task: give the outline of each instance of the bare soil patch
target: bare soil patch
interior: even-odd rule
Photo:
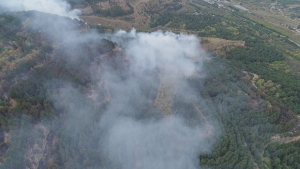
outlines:
[[[292,137],[280,137],[280,135],[276,135],[271,138],[271,143],[275,142],[286,143],[292,142],[300,140],[300,136]]]

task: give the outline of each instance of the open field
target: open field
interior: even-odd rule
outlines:
[[[272,23],[268,21],[265,20],[267,19],[262,19],[259,17],[252,14],[246,13],[243,15],[254,21],[257,23],[261,24],[265,26],[270,29],[274,30],[282,34],[283,35],[288,37],[294,41],[299,44],[300,42],[300,34],[288,29],[274,23]]]
[[[130,29],[135,26],[130,23],[122,20],[116,19],[107,18],[96,16],[82,16],[81,18],[86,22],[91,25],[98,25],[110,27],[119,28],[126,30],[130,30]]]
[[[228,40],[217,38],[200,37],[202,47],[206,50],[211,51],[217,52],[216,53],[221,55],[225,54],[225,51],[231,49],[232,47],[243,46],[245,45],[245,42],[243,41],[238,41]]]
[[[272,23],[284,26],[289,25],[293,27],[294,28],[298,26],[299,25],[299,21],[296,19],[291,19],[288,12],[287,13],[288,9],[283,9],[279,8],[279,9],[274,7],[271,9],[270,4],[272,3],[263,2],[265,3],[260,2],[262,3],[256,2],[257,3],[245,1],[243,3],[242,1],[242,6],[248,9],[253,14],[261,17]],[[234,1],[230,4],[240,4],[240,2]]]
[[[300,24],[300,19],[296,18],[292,19],[289,12],[290,7],[284,8],[279,5],[279,4],[268,2],[260,2],[250,1],[252,2],[239,0],[240,1],[234,1],[229,4],[234,5],[240,5],[248,9],[249,9],[249,13],[243,13],[244,16],[252,20],[278,32],[284,35],[285,36],[287,36],[292,40],[299,44],[300,42],[300,33],[295,30],[294,29],[298,27]]]

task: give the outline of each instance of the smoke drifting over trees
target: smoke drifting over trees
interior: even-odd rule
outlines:
[[[110,34],[99,34],[94,31],[84,29],[84,24],[67,18],[56,19],[59,17],[46,14],[32,12],[26,23],[28,29],[42,32],[53,42],[54,50],[51,58],[59,60],[62,56],[65,60],[65,67],[71,67],[71,71],[83,71],[89,80],[85,85],[85,89],[81,90],[76,82],[63,79],[45,79],[43,85],[48,87],[47,97],[53,102],[54,110],[64,112],[56,118],[38,123],[50,129],[57,137],[59,157],[63,162],[58,163],[66,168],[119,168],[130,169],[134,168],[145,169],[155,168],[160,169],[190,169],[199,168],[199,154],[209,152],[214,140],[219,135],[217,122],[203,115],[211,112],[202,112],[197,105],[205,102],[188,82],[191,77],[201,79],[201,68],[205,55],[196,36],[159,31],[151,33],[138,33],[134,30],[129,32],[121,31]],[[23,11],[34,10],[74,18],[78,18],[66,2],[60,1],[33,0],[29,1],[16,0],[11,2],[0,2],[1,6],[10,11]],[[78,78],[86,78],[82,76]]]
[[[77,18],[78,20],[78,14],[80,14],[80,10],[71,10],[71,6],[65,1],[61,0],[14,0],[10,1],[4,1],[0,2],[0,6],[4,7],[4,12],[5,10],[12,11],[37,11],[64,16],[72,18]]]

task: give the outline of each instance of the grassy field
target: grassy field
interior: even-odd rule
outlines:
[[[261,18],[250,13],[243,13],[244,16],[252,20],[257,23],[264,25],[264,26],[281,34],[288,37],[289,38],[299,44],[300,42],[300,34],[297,34],[296,32],[283,27],[267,21],[265,19],[261,19]]]
[[[96,16],[82,16],[81,19],[82,19],[86,22],[91,25],[96,25],[109,27],[118,28],[126,30],[130,30],[134,25],[128,22],[121,20],[117,19],[107,18]]]
[[[300,42],[300,34],[295,31],[296,30],[290,30],[293,28],[297,28],[299,24],[300,26],[300,22],[299,18],[294,18],[293,20],[290,16],[290,10],[293,6],[293,4],[289,4],[289,5],[283,7],[282,3],[279,1],[276,3],[272,1],[252,1],[236,0],[238,1],[233,1],[229,4],[231,5],[235,5],[237,4],[249,9],[249,13],[243,12],[243,15],[248,18],[256,22],[265,26],[270,29],[274,30],[283,35],[288,37],[292,40],[299,44]]]

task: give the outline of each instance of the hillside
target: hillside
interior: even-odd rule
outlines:
[[[297,168],[299,164],[297,159],[299,133],[300,93],[299,89],[300,79],[300,48],[277,29],[261,23],[251,16],[260,12],[250,14],[234,9],[229,5],[238,4],[253,10],[259,2],[229,2],[226,6],[200,1],[168,0],[129,0],[125,1],[111,0],[69,0],[71,7],[82,11],[81,20],[36,11],[18,12],[5,12],[0,14],[0,144],[1,168],[32,168],[36,169],[51,168],[125,168],[186,168],[191,169],[203,167],[220,168],[268,168],[285,167]],[[287,11],[293,8],[294,3],[286,4]],[[131,32],[118,31],[121,28]],[[138,30],[130,30],[133,26]]]

